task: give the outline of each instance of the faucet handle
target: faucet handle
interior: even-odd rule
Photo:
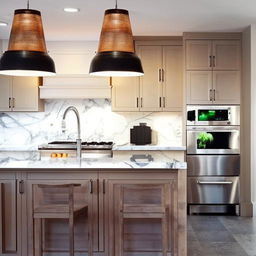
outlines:
[[[66,129],[66,124],[65,120],[62,120],[61,126],[62,132],[63,133],[65,133]]]

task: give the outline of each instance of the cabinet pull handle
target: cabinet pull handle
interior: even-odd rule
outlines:
[[[105,178],[103,181],[103,194],[107,193],[106,192],[106,189],[105,184],[106,186],[105,182]]]
[[[20,194],[24,194],[24,181],[22,180],[20,181],[19,182],[19,192]]]
[[[209,56],[209,66],[212,67],[212,56]]]
[[[213,101],[217,100],[215,99],[216,95],[216,90],[214,88],[213,93]]]
[[[164,69],[162,69],[162,73],[161,78],[162,76],[162,82],[164,82],[164,78],[165,72],[164,74]]]
[[[12,107],[15,108],[15,98],[12,98]]]
[[[11,108],[11,98],[9,96],[9,108]]]
[[[212,62],[212,66],[215,67],[216,65],[215,60],[215,56],[211,57],[213,58]]]
[[[212,89],[210,89],[209,92],[209,100],[212,101]]]
[[[159,81],[160,83],[162,79],[161,74],[161,69],[159,69]]]
[[[141,96],[141,109],[143,106],[143,98]]]
[[[139,98],[137,96],[137,104],[136,102],[137,106],[136,104],[137,108],[139,108]]]
[[[161,101],[161,97],[159,97],[159,105],[161,109],[161,104],[162,106],[161,102],[162,103]]]
[[[163,98],[163,107],[165,108],[166,107],[165,98],[164,96]]]
[[[90,194],[93,194],[93,180],[90,180]]]

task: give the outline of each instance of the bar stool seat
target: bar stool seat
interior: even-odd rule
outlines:
[[[69,255],[74,256],[74,217],[84,211],[88,210],[88,204],[75,204],[74,199],[74,187],[78,187],[82,184],[37,184],[37,187],[41,189],[67,189],[68,200],[66,204],[63,203],[49,204],[46,203],[34,205],[33,211],[34,227],[34,232],[35,246],[34,244],[35,252],[35,256],[41,256],[43,252],[42,243],[42,220],[47,219],[69,219],[69,246],[70,244]]]
[[[52,218],[58,218],[62,219],[69,218],[70,214],[69,210],[69,206],[59,204],[61,205],[45,205],[38,207],[34,209],[34,218],[41,218],[45,219]],[[88,206],[89,205],[74,205],[74,215],[77,215],[84,211]]]

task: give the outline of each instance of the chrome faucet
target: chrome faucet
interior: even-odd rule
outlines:
[[[72,106],[69,106],[65,111],[63,115],[62,122],[62,132],[65,133],[66,129],[66,123],[65,119],[67,114],[69,111],[73,111],[75,113],[77,120],[77,136],[78,136],[76,141],[77,143],[77,158],[80,159],[81,159],[81,137],[80,120],[80,116],[78,111],[76,107]]]

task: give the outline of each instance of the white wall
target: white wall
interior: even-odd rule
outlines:
[[[241,118],[241,187],[241,216],[256,216],[256,177],[255,173],[256,163],[256,156],[255,152],[256,146],[255,147],[256,139],[256,25],[250,25],[243,33],[243,72],[242,91]]]

